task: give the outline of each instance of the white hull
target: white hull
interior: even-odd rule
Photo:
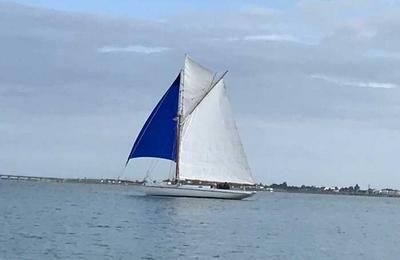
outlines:
[[[216,189],[208,187],[191,185],[145,185],[144,190],[145,194],[151,196],[158,196],[181,197],[190,197],[205,198],[228,199],[234,199],[238,200],[246,198],[251,196],[255,194],[255,192],[250,191],[234,190]]]

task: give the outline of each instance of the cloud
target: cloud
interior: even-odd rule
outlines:
[[[369,82],[361,81],[348,80],[324,75],[322,74],[313,74],[309,76],[314,79],[318,79],[333,83],[344,86],[352,86],[366,88],[379,88],[388,89],[397,88],[398,86],[397,84],[391,83],[374,82],[372,81]]]
[[[170,50],[170,48],[164,47],[152,47],[140,45],[132,45],[130,46],[121,47],[113,46],[105,46],[97,49],[98,52],[103,53],[125,52],[132,52],[145,54],[149,54],[158,53]]]
[[[243,40],[248,41],[282,41],[297,42],[301,42],[300,40],[295,37],[291,35],[285,34],[262,34],[260,35],[253,35],[245,36],[243,39]]]
[[[313,45],[317,44],[313,41],[306,41],[289,34],[256,34],[254,35],[248,35],[241,37],[232,37],[222,38],[216,37],[218,38],[213,38],[213,40],[219,40],[217,41],[225,40],[229,42],[245,41],[250,42],[289,42],[302,44]]]

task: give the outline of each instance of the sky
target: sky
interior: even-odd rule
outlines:
[[[194,59],[215,71],[230,70],[225,80],[243,143],[256,182],[271,183],[287,182],[292,185],[346,186],[353,185],[400,188],[399,160],[400,146],[400,3],[396,1],[355,0],[271,1],[152,1],[64,0],[56,1],[34,0],[0,1],[0,173],[62,177],[117,178],[141,179],[145,175],[149,160],[137,160],[124,170],[124,164],[136,135],[154,106],[175,78],[183,64],[185,53],[189,53]],[[160,162],[158,173],[165,173],[166,162]]]

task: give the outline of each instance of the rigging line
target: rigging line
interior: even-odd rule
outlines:
[[[150,175],[152,171],[153,171],[155,167],[158,162],[158,160],[155,160],[151,159],[149,163],[148,170],[147,168],[146,174],[144,178],[144,180],[151,179],[151,176]]]
[[[158,160],[152,159],[151,160],[149,164],[148,170],[146,171],[146,175],[150,175],[150,173],[152,173],[155,168],[157,163],[158,163]]]
[[[120,172],[119,173],[117,177],[118,181],[121,177],[122,180],[124,177],[124,175],[126,167],[127,166],[123,167],[122,167]]]
[[[172,173],[173,163],[171,160],[170,164],[168,178],[172,177]]]
[[[153,173],[154,169],[156,168],[160,161],[159,159],[150,159],[150,160],[147,167],[146,172],[145,179],[149,178],[151,173]],[[162,146],[162,151],[166,151],[168,148],[167,144],[165,141]],[[172,153],[174,153],[176,144],[175,142],[173,145]],[[171,162],[174,160],[170,160]],[[173,132],[175,132],[174,130]]]
[[[188,119],[188,116],[192,114],[195,110],[208,95],[214,88],[223,78],[228,72],[228,71],[229,70],[225,71],[222,75],[211,87],[206,93],[199,101],[194,107],[187,115],[184,121],[185,121],[187,117]]]

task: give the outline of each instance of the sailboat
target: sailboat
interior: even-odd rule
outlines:
[[[145,184],[144,191],[146,195],[159,196],[190,197],[230,199],[241,199],[252,196],[255,192],[242,189],[230,189],[232,185],[238,186],[255,185],[231,110],[223,79],[226,73],[219,77],[212,71],[202,66],[186,55],[184,65],[177,77],[153,110],[136,139],[127,161],[126,166],[131,159],[143,157],[149,157],[169,160],[175,163],[175,176],[167,182]]]

